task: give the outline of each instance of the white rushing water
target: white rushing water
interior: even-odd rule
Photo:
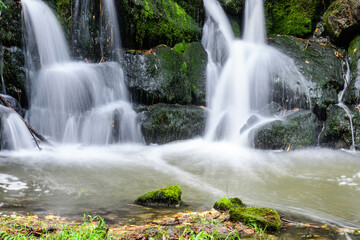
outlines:
[[[78,62],[72,62],[69,57],[64,35],[53,13],[48,6],[39,0],[23,0],[24,16],[27,34],[26,43],[27,49],[34,45],[38,51],[28,51],[27,62],[32,64],[31,68],[31,99],[30,108],[27,114],[30,124],[43,134],[56,141],[63,142],[79,142],[89,144],[108,144],[116,142],[142,142],[142,138],[139,125],[136,118],[136,114],[129,103],[129,95],[124,82],[124,74],[119,62],[107,62],[99,64],[90,64]],[[39,56],[41,61],[39,67],[36,62]],[[47,24],[39,24],[45,22]]]
[[[207,68],[208,104],[210,111],[205,137],[209,140],[217,140],[236,141],[242,144],[248,144],[247,136],[241,136],[240,131],[251,115],[266,107],[272,100],[271,91],[276,84],[290,89],[295,93],[306,94],[306,81],[290,58],[271,47],[266,45],[265,40],[266,35],[263,4],[263,0],[256,0],[246,1],[244,34],[242,39],[235,38],[228,20],[219,3],[215,0],[204,0],[207,15],[207,19],[203,33],[203,45],[208,53],[209,59]],[[289,107],[284,104],[285,109]]]
[[[2,144],[1,149],[7,149],[18,150],[26,148],[35,148],[35,142],[25,124],[17,114],[11,110],[1,105],[0,104],[1,127],[1,139],[3,140]]]

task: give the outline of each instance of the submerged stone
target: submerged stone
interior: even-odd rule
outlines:
[[[223,198],[219,200],[214,204],[213,208],[219,211],[227,211],[231,209],[232,208],[241,207],[245,207],[246,205],[238,198]]]
[[[256,226],[268,231],[279,231],[281,227],[281,221],[278,212],[273,209],[267,208],[243,208],[240,207],[236,208],[232,208],[229,213],[230,215],[230,220],[234,222],[242,222],[247,225],[252,227]]]
[[[179,207],[181,203],[181,196],[182,192],[180,186],[176,185],[172,185],[165,188],[162,188],[158,190],[150,192],[146,194],[141,196],[135,200],[135,203],[140,205],[149,206],[170,207]]]

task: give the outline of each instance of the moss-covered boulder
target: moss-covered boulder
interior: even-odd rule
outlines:
[[[182,191],[179,185],[173,185],[165,188],[162,188],[158,190],[150,192],[137,198],[135,201],[136,204],[147,206],[169,207],[179,207],[181,203],[181,197]]]
[[[324,14],[323,18],[325,24],[325,28],[330,36],[339,44],[347,45],[356,35],[360,29],[360,2],[357,0],[337,0],[333,2]]]
[[[302,110],[300,111],[294,112],[283,118],[267,124],[255,130],[251,133],[254,137],[254,147],[260,149],[281,149],[285,150],[289,148],[294,149],[299,149],[317,145],[318,136],[321,131],[322,127],[322,123],[318,119],[311,111]]]
[[[266,208],[232,208],[229,212],[230,216],[230,220],[234,222],[242,222],[247,225],[251,227],[256,226],[266,230],[267,231],[279,231],[281,227],[281,220],[279,214],[274,209]]]
[[[144,139],[147,144],[155,143],[156,144],[163,144],[174,141],[190,139],[203,134],[205,128],[206,118],[206,114],[205,110],[199,107],[195,106],[167,105],[163,104],[153,105],[148,111],[143,112],[139,115],[141,124],[141,128]]]
[[[126,79],[126,83],[131,93],[134,102],[148,105],[160,103],[205,105],[206,73],[207,55],[203,47],[199,42],[189,44],[186,48],[182,46],[181,50],[175,47],[175,50],[165,47],[160,47],[149,54],[127,53],[124,56],[124,60]]]
[[[342,75],[342,59],[336,49],[326,44],[303,40],[288,36],[271,36],[268,40],[269,44],[275,47],[293,59],[299,70],[309,82],[309,93],[312,103],[313,111],[320,120],[325,121],[327,117],[327,107],[338,102],[337,94],[343,89],[344,83]]]
[[[243,207],[247,206],[240,200],[242,199],[236,198],[223,198],[219,200],[214,204],[213,208],[217,210],[218,211],[227,211],[231,209],[232,208]]]
[[[118,15],[122,24],[121,24],[124,48],[142,49],[151,48],[160,44],[165,44],[169,46],[173,46],[179,42],[189,42],[199,40],[201,37],[201,29],[199,24],[192,16],[199,14],[199,18],[203,19],[204,10],[202,5],[199,1],[195,1],[195,6],[188,4],[180,4],[176,1],[172,0],[126,0],[122,1],[118,1]],[[197,5],[201,9],[196,9]]]
[[[324,8],[324,1],[320,0],[265,0],[266,24],[268,33],[273,34],[285,34],[299,36],[304,36],[308,35],[312,33],[318,20],[319,20],[320,14]]]

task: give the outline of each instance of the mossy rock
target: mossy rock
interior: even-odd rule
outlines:
[[[324,1],[320,0],[266,0],[265,2],[266,24],[268,33],[273,34],[283,34],[299,36],[304,36],[308,35],[312,33],[324,7]]]
[[[270,149],[274,150],[279,149],[287,150],[290,146],[291,150],[300,149],[317,145],[318,137],[319,133],[321,132],[322,126],[321,122],[317,118],[311,111],[302,110],[302,111],[295,112],[290,114],[286,117],[281,120],[274,121],[252,131],[251,134],[254,138],[254,147],[260,149]]]
[[[241,207],[245,207],[246,205],[238,198],[223,198],[219,200],[214,204],[213,208],[217,210],[218,211],[227,211],[231,209],[232,208]]]
[[[276,232],[280,230],[281,226],[281,221],[278,212],[273,209],[267,208],[243,208],[237,207],[239,208],[234,208],[230,209],[229,213],[230,215],[230,220],[234,222],[241,222],[251,227],[255,225],[267,231],[271,231]]]
[[[180,4],[176,1],[172,0],[126,0],[118,2],[118,15],[122,23],[121,26],[121,33],[123,37],[123,43],[125,48],[142,49],[151,48],[162,43],[173,47],[176,43],[183,42],[188,42],[200,40],[201,36],[201,29],[199,22],[203,22],[204,14],[202,3],[199,1],[195,1],[195,6],[191,6],[190,4]],[[202,20],[196,21],[193,16]],[[201,9],[194,9],[196,5]],[[200,11],[198,16],[197,11]]]
[[[320,44],[316,42],[303,40],[289,36],[273,36],[272,34],[268,40],[268,44],[277,48],[282,52],[293,59],[300,72],[304,75],[305,79],[309,81],[309,95],[310,95],[314,113],[321,121],[325,121],[327,117],[327,108],[331,105],[338,103],[337,94],[343,89],[344,85],[342,74],[342,58],[335,55],[338,50],[329,45],[324,44]]]
[[[336,105],[334,105],[329,107],[329,115],[327,120],[325,123],[325,127],[320,137],[320,144],[322,147],[326,147],[339,149],[343,148],[348,150],[352,144],[352,136],[351,131],[350,120],[344,109]],[[349,109],[353,112],[358,111],[355,109]],[[353,119],[354,127],[355,125],[355,119]]]
[[[158,104],[153,106],[147,111],[142,112],[139,116],[141,125],[141,129],[144,139],[147,144],[163,144],[175,141],[190,139],[202,135],[205,128],[206,118],[206,114],[205,110],[199,107],[195,106],[167,105],[165,104]]]
[[[356,35],[360,29],[360,2],[357,0],[337,0],[332,3],[323,16],[324,23],[325,28],[330,36],[339,44],[346,46]]]
[[[176,185],[172,185],[165,188],[162,188],[158,190],[150,192],[146,194],[141,196],[135,200],[135,203],[141,205],[148,206],[169,207],[179,207],[181,203],[181,197],[182,191],[180,186]]]
[[[156,48],[152,54],[125,53],[124,60],[126,79],[126,83],[131,93],[134,102],[142,104],[151,105],[161,103],[189,105],[187,104],[200,105],[205,105],[206,85],[206,74],[207,54],[200,42],[196,42],[188,44],[184,43],[179,44],[175,50],[167,47]]]

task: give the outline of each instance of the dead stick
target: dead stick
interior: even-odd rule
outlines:
[[[40,150],[41,150],[35,137],[35,136],[43,142],[49,145],[51,145],[51,143],[44,137],[33,128],[32,127],[29,123],[27,123],[23,117],[7,102],[5,98],[3,98],[0,94],[0,101],[7,107],[11,109],[18,114],[21,119],[25,124],[29,131],[33,137],[36,143],[36,144]]]

